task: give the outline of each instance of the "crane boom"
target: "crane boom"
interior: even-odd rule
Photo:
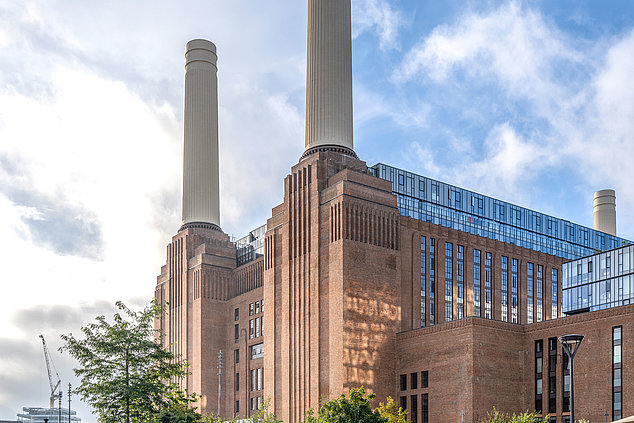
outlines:
[[[47,370],[50,388],[51,389],[50,396],[50,408],[55,408],[55,401],[57,398],[61,398],[61,391],[58,393],[55,392],[61,383],[59,376],[50,357],[46,343],[43,335],[39,335],[42,341],[42,342]],[[55,375],[58,381],[55,384],[52,371],[55,371]],[[53,370],[51,369],[51,365],[53,366]]]

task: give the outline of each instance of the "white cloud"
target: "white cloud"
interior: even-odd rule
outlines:
[[[385,0],[356,0],[352,2],[353,28],[353,37],[356,38],[361,34],[370,31],[375,32],[379,40],[379,48],[382,50],[390,49],[398,47],[398,30],[404,25],[403,16],[398,10],[395,10],[389,2]]]

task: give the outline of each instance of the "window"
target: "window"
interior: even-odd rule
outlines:
[[[407,390],[407,376],[406,374],[402,374],[401,376],[400,374],[400,390],[403,391]]]
[[[426,252],[426,237],[421,235],[420,244],[421,249],[420,260],[421,265],[420,270],[420,287],[421,297],[420,301],[421,309],[420,313],[421,323],[421,327],[426,327],[426,259],[427,261]]]
[[[264,335],[263,326],[263,316],[262,316],[259,318],[260,322],[260,335],[262,336]]]
[[[511,319],[512,323],[518,323],[518,263],[518,259],[512,259],[511,274]]]
[[[261,319],[257,318],[255,320],[255,337],[259,337],[260,335],[260,320]]]
[[[239,363],[239,349],[235,349],[237,350],[234,350],[234,363],[237,364]]]
[[[415,423],[417,423],[418,419],[417,412],[418,412],[418,408],[417,399],[418,399],[417,395],[412,395],[410,398],[411,407],[410,414],[410,422]]]
[[[240,374],[239,373],[235,373],[235,391],[239,391],[240,377],[239,379]]]
[[[429,302],[430,306],[429,315],[429,324],[430,326],[435,324],[435,239],[430,237],[430,266],[429,270],[430,276],[430,295]]]
[[[250,320],[249,321],[249,339],[253,339],[254,337],[254,320],[252,319]]]
[[[239,320],[239,308],[236,308],[234,311],[234,320],[237,321]]]
[[[552,287],[551,291],[552,295],[551,300],[551,318],[554,319],[559,317],[558,312],[558,270],[553,267],[551,275]]]
[[[548,390],[549,394],[548,405],[548,412],[552,414],[556,413],[556,380],[557,348],[557,338],[553,337],[548,340]]]
[[[484,283],[485,293],[485,310],[484,317],[490,319],[492,318],[492,254],[489,252],[485,252],[485,279]]]
[[[235,343],[238,343],[239,341],[239,325],[237,324],[234,325],[235,333]]]
[[[260,302],[260,312],[262,312],[262,314],[264,310],[263,309],[263,299],[261,299]]]
[[[542,413],[542,405],[543,383],[543,379],[542,375],[543,369],[543,340],[536,340],[535,343],[535,409],[538,413]]]
[[[239,400],[236,400],[235,402],[234,411],[235,413],[239,413],[240,411]]]
[[[464,246],[458,245],[457,248],[457,273],[456,277],[457,287],[457,319],[464,318]]]
[[[445,321],[449,321],[453,320],[453,302],[452,304],[453,295],[452,291],[453,287],[453,243],[445,243]]]
[[[501,259],[501,320],[508,322],[508,257],[502,256]]]
[[[475,316],[481,316],[481,298],[480,300],[481,292],[481,250],[474,250],[474,312]]]
[[[613,334],[612,338],[613,344],[612,377],[613,381],[612,385],[613,395],[613,420],[617,420],[622,418],[622,326],[613,327]]]
[[[251,371],[250,369],[250,384],[249,388],[252,393],[255,389],[256,391],[256,369],[252,369]]]
[[[417,373],[411,373],[410,377],[411,383],[411,390],[418,389],[418,386]]]
[[[400,408],[402,408],[405,412],[407,409],[407,397],[405,396],[401,396],[400,399]]]
[[[421,387],[424,388],[428,388],[428,371],[422,371],[421,374]]]
[[[263,343],[262,343],[251,346],[251,359],[255,359],[263,357]]]
[[[428,403],[428,394],[426,394],[428,393],[422,394],[422,423],[429,423],[429,415],[428,408],[429,404]]]
[[[527,323],[533,323],[534,319],[534,314],[533,316],[534,310],[534,263],[527,263]]]
[[[255,314],[259,314],[260,312],[260,302],[258,301],[259,302],[255,302]]]
[[[254,303],[250,303],[249,306],[249,316],[252,316],[254,313]]]

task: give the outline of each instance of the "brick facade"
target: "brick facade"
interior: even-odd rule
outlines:
[[[359,385],[377,394],[376,403],[390,395],[411,408],[414,396],[417,405],[416,422],[422,423],[423,395],[428,401],[429,422],[478,421],[493,407],[515,412],[535,408],[534,342],[540,338],[546,346],[549,338],[572,332],[587,335],[575,367],[578,416],[600,421],[611,400],[611,371],[606,351],[611,350],[611,327],[623,324],[623,415],[634,412],[627,375],[631,374],[633,306],[552,320],[551,270],[558,271],[557,300],[561,301],[561,258],[399,215],[390,183],[372,176],[363,161],[334,151],[319,151],[302,159],[284,180],[284,199],[268,218],[263,257],[236,269],[235,247],[223,232],[204,229],[186,229],[175,236],[168,248],[168,259],[158,279],[156,297],[159,302],[169,302],[169,315],[156,325],[166,331],[165,345],[191,362],[192,373],[186,381],[188,389],[202,395],[200,406],[202,412],[217,411],[218,392],[217,353],[221,348],[225,353],[221,400],[221,415],[248,417],[253,398],[269,398],[271,410],[286,422],[296,422],[323,397],[332,397]],[[474,251],[481,252],[480,284],[481,316],[487,294],[491,302],[491,319],[475,317]],[[249,337],[249,305],[263,299],[268,314],[260,337]],[[451,302],[451,321],[445,320],[445,252],[448,242],[453,249]],[[541,291],[544,322],[528,324],[528,269],[531,265],[534,271],[533,280],[534,318],[537,322],[537,296]],[[464,319],[458,320],[457,247],[463,248]],[[508,322],[502,322],[502,258],[508,259]],[[511,261],[517,260],[517,324],[511,323]],[[415,373],[420,381],[427,370],[429,386],[401,391],[400,376]],[[434,326],[431,322],[430,239],[435,241]],[[425,327],[421,328],[421,256],[425,260]],[[549,367],[543,369],[543,409],[548,410]],[[251,390],[251,370],[259,370],[264,389]],[[264,358],[250,358],[251,348],[264,340]],[[485,256],[491,258],[490,276],[485,276]],[[556,412],[561,422],[562,399],[557,397]],[[542,270],[542,290],[537,286],[537,268]],[[421,236],[425,239],[426,255],[421,255]],[[485,278],[490,281],[490,296],[485,290]],[[235,339],[235,324],[239,324],[239,340]],[[239,308],[239,320],[235,321],[235,308]],[[556,381],[563,380],[559,368]]]

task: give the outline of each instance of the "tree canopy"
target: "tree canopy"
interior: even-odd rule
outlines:
[[[527,412],[519,414],[511,414],[505,413],[498,411],[494,406],[493,410],[488,413],[486,418],[479,423],[548,423],[548,416],[538,417],[536,412]]]
[[[79,367],[73,370],[80,381],[80,386],[74,390],[97,411],[99,422],[151,422],[162,409],[187,409],[189,404],[196,400],[195,395],[188,394],[181,389],[179,383],[186,374],[188,366],[172,353],[162,348],[162,333],[154,333],[154,318],[162,315],[163,308],[153,304],[138,312],[132,311],[121,302],[115,303],[120,311],[114,315],[110,324],[104,315],[96,317],[95,322],[81,328],[83,338],[76,338],[73,334],[61,335],[65,343],[59,350],[67,352],[79,362]]]
[[[382,416],[378,410],[371,410],[370,401],[376,396],[373,394],[366,395],[364,388],[352,389],[349,394],[349,399],[344,395],[326,402],[320,405],[315,415],[313,408],[306,413],[304,423],[387,423],[388,419]]]

